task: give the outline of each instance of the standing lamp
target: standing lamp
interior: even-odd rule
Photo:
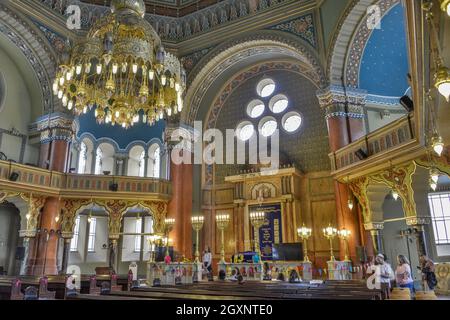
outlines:
[[[338,235],[340,239],[344,241],[345,245],[345,254],[344,261],[348,262],[349,260],[350,262],[349,255],[349,251],[348,240],[351,234],[351,231],[344,228],[344,229],[338,231]]]
[[[202,216],[193,216],[191,219],[193,229],[196,231],[196,243],[195,258],[195,262],[198,263],[200,262],[199,243],[199,231],[203,228],[204,222],[204,217]]]
[[[323,233],[325,237],[329,240],[330,244],[330,261],[335,261],[335,259],[333,249],[333,239],[337,236],[338,232],[336,228],[332,227],[331,224],[328,227],[323,229]]]
[[[226,263],[225,258],[225,254],[224,235],[224,230],[228,225],[230,220],[230,216],[227,214],[222,214],[220,215],[216,215],[216,219],[217,227],[221,232],[221,252],[220,250],[221,258],[220,263],[224,264]]]
[[[264,224],[265,220],[265,212],[263,211],[256,211],[250,213],[250,221],[254,228],[254,233],[255,251],[260,257],[261,259],[261,254],[259,242],[259,231],[260,227]]]
[[[303,224],[303,226],[302,227],[297,229],[297,233],[300,238],[301,238],[303,242],[304,262],[306,263],[310,263],[310,261],[307,252],[307,240],[311,237],[312,233],[312,229],[308,228]]]

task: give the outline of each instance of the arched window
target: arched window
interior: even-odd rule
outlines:
[[[144,177],[145,175],[145,151],[142,151],[142,152],[139,159],[139,177]]]
[[[95,173],[95,175],[101,174],[102,168],[102,163],[103,153],[101,148],[99,147],[98,146],[96,153]]]
[[[159,146],[154,150],[153,155],[153,169],[152,176],[155,178],[159,178],[160,176],[160,148]]]
[[[87,151],[87,147],[85,143],[83,142],[81,142],[80,149],[80,151],[78,163],[78,174],[84,174],[86,171]]]

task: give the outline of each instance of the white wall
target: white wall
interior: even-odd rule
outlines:
[[[28,88],[25,80],[16,64],[2,48],[0,42],[0,72],[3,76],[5,81],[5,97],[3,106],[0,107],[0,131],[9,131],[14,128],[19,134],[24,135],[25,142],[28,134],[28,126],[34,119],[31,118],[32,110],[31,100]],[[22,137],[3,132],[1,136],[0,151],[6,154],[7,157],[18,162],[29,163],[37,165],[38,159],[38,154],[39,150],[37,146],[26,145],[25,149],[22,151]]]

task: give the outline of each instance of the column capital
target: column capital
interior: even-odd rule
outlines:
[[[37,131],[40,135],[40,140],[41,144],[49,143],[49,142],[57,140],[61,140],[69,142],[73,140],[75,134],[78,129],[78,123],[74,120],[73,116],[63,113],[53,113],[46,115],[42,116],[35,121],[32,125],[32,131]]]
[[[380,231],[384,229],[384,222],[372,222],[368,223],[365,223],[364,226],[365,230],[368,231]]]
[[[366,103],[367,91],[352,88],[350,89],[345,89],[339,86],[331,86],[327,88],[319,90],[316,94],[319,101],[320,106],[326,110],[326,118],[335,117],[341,117],[362,118],[364,114],[363,109]]]
[[[412,216],[406,218],[406,224],[409,226],[422,226],[430,224],[430,220],[428,217],[424,217]]]

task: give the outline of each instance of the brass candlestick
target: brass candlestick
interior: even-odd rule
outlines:
[[[221,250],[220,255],[221,253],[221,258],[220,263],[223,264],[226,262],[225,259],[225,254],[224,235],[224,230],[228,225],[230,220],[230,216],[227,214],[219,214],[221,215],[216,215],[216,219],[217,227],[221,232]]]
[[[169,256],[169,234],[172,230],[175,224],[175,219],[173,218],[166,218],[165,221],[165,228],[166,242],[166,256]]]
[[[345,254],[344,261],[350,261],[349,257],[349,253],[348,240],[351,234],[351,231],[344,228],[344,229],[338,231],[338,235],[340,239],[344,241],[345,245]]]
[[[312,233],[312,231],[309,227],[308,229],[303,223],[303,225],[302,227],[297,229],[297,233],[300,238],[302,239],[304,246],[303,250],[304,252],[304,262],[310,263],[310,261],[307,252],[307,240],[311,237]]]
[[[193,216],[191,219],[193,229],[196,231],[196,242],[195,261],[196,263],[200,262],[199,243],[199,231],[203,228],[204,222],[204,217],[202,216]]]
[[[254,228],[255,253],[256,252],[261,258],[261,254],[259,240],[259,231],[260,227],[264,224],[265,220],[265,212],[263,211],[256,211],[250,213],[250,221]]]
[[[326,238],[330,241],[330,252],[331,258],[330,256],[330,261],[335,261],[335,259],[333,249],[333,242],[332,244],[333,239],[337,236],[337,229],[329,225],[328,227],[323,229],[323,233]]]
[[[161,236],[156,234],[151,234],[153,235],[148,236],[147,241],[148,239],[150,250],[149,261],[150,263],[155,262],[155,252],[154,248],[159,240],[161,240]]]

